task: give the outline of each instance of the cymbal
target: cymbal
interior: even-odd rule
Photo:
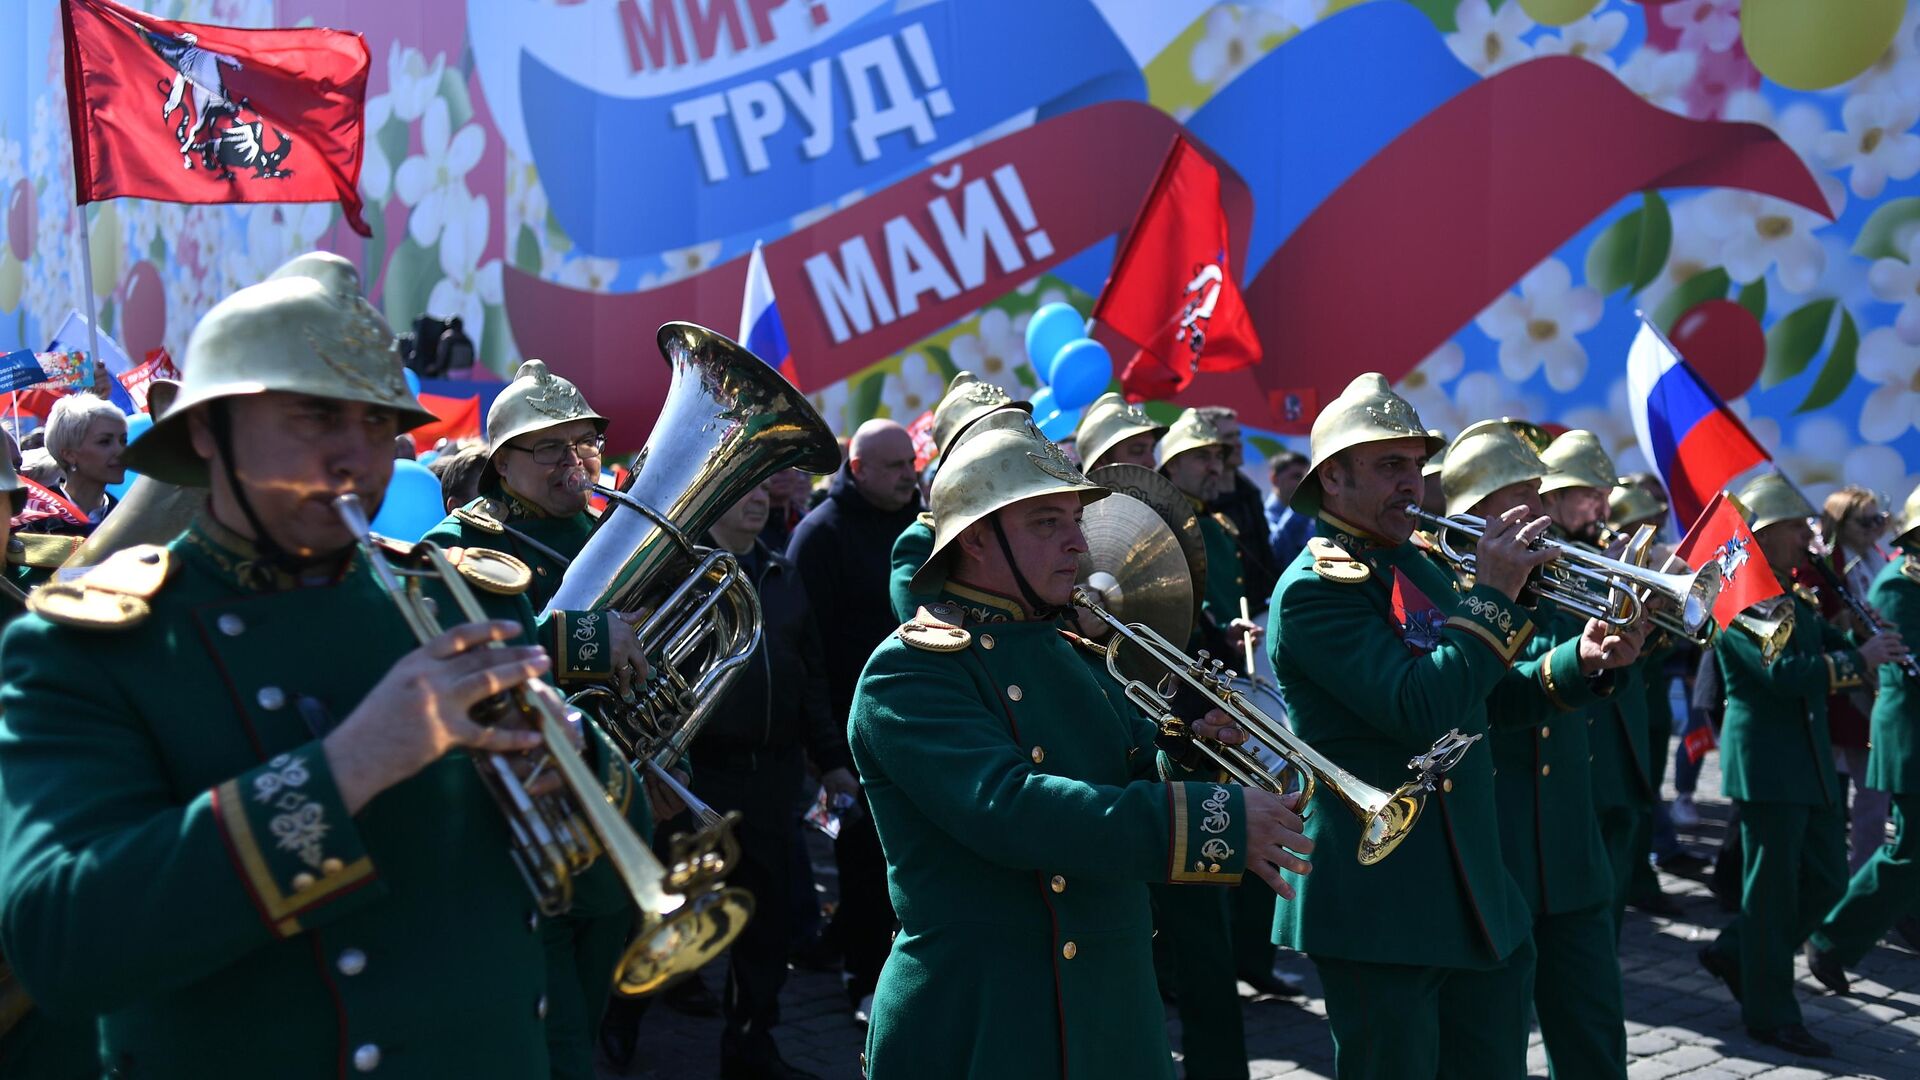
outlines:
[[[1089,479],[1095,483],[1145,503],[1154,510],[1174,534],[1187,565],[1193,598],[1192,621],[1198,621],[1200,601],[1205,597],[1208,572],[1205,544],[1192,502],[1169,480],[1155,471],[1134,464],[1112,464],[1100,468],[1089,474]],[[1168,636],[1169,640],[1184,645],[1188,639],[1184,634],[1179,637]]]
[[[1175,535],[1150,505],[1128,495],[1117,493],[1084,506],[1082,528],[1089,550],[1080,557],[1080,583],[1099,593],[1101,606],[1121,621],[1143,623],[1171,641],[1185,643],[1192,629],[1193,593],[1185,559]],[[1159,677],[1150,671],[1131,675],[1153,682]]]

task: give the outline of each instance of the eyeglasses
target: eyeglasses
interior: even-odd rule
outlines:
[[[549,466],[559,464],[566,459],[570,450],[575,457],[583,459],[590,456],[599,456],[604,445],[604,436],[595,435],[572,442],[551,441],[539,443],[531,447],[523,447],[510,444],[506,447],[528,453],[536,464]]]

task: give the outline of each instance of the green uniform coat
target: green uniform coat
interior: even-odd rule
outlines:
[[[151,616],[114,629],[83,629],[28,615],[6,630],[0,707],[0,940],[30,992],[52,1015],[98,1015],[107,1064],[142,1077],[336,1077],[364,1063],[406,1076],[540,1076],[548,1069],[543,1024],[545,973],[534,903],[509,858],[506,824],[464,753],[452,753],[348,815],[316,734],[343,720],[416,640],[358,554],[334,582],[300,588],[247,586],[247,556],[201,525],[170,544],[171,575],[150,598]],[[531,617],[523,601],[488,597],[497,617]]]
[[[1239,787],[1201,782],[1162,783],[1151,724],[1116,708],[1054,623],[1022,620],[1016,604],[948,582],[943,604],[888,638],[872,655],[858,685],[849,726],[850,743],[888,863],[889,889],[901,926],[876,989],[865,1064],[872,1078],[1172,1076],[1152,964],[1147,882],[1234,882],[1244,866],[1245,819]]]
[[[931,514],[923,513],[896,538],[890,558],[889,596],[895,614],[903,623],[912,619],[921,606],[939,601],[938,593],[915,593],[911,587],[911,579],[934,549],[934,533]]]

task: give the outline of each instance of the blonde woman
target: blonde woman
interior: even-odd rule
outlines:
[[[46,424],[45,448],[62,469],[61,491],[88,518],[85,527],[58,517],[44,519],[46,532],[87,533],[104,518],[116,502],[106,487],[124,481],[126,471],[120,459],[127,444],[127,419],[117,406],[104,399],[87,393],[66,396],[54,404]]]
[[[1890,795],[1863,786],[1867,772],[1869,727],[1876,682],[1870,679],[1862,689],[1830,695],[1828,705],[1835,769],[1852,790],[1849,808],[1849,871],[1857,871],[1886,841]],[[1831,575],[1841,581],[1851,594],[1864,602],[1875,577],[1888,560],[1878,544],[1888,529],[1889,517],[1879,497],[1869,489],[1849,485],[1829,494],[1822,506],[1814,555]],[[1822,615],[1852,630],[1853,615],[1844,600],[1829,589],[1818,588]]]

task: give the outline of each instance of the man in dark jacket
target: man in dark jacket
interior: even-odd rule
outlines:
[[[1261,490],[1244,472],[1244,442],[1236,411],[1223,406],[1209,406],[1196,409],[1200,416],[1212,423],[1226,444],[1225,476],[1218,492],[1209,502],[1207,510],[1226,516],[1234,525],[1244,573],[1244,594],[1258,611],[1265,607],[1280,576],[1280,568],[1274,562],[1266,511]]]
[[[802,807],[805,760],[809,756],[830,793],[852,795],[858,790],[848,765],[843,723],[831,712],[820,636],[803,583],[791,564],[757,538],[769,517],[770,495],[764,484],[749,492],[710,527],[710,543],[733,552],[757,587],[762,607],[763,643],[728,688],[694,743],[692,787],[717,812],[739,810],[742,859],[730,880],[755,896],[757,914],[730,950],[721,1051],[723,1076],[780,1078],[807,1076],[783,1062],[770,1033],[778,1018],[778,996],[786,980],[795,821]]]
[[[876,419],[861,425],[851,441],[847,464],[833,479],[827,499],[800,520],[786,552],[803,581],[822,635],[831,714],[843,739],[857,681],[871,653],[899,626],[888,593],[892,546],[920,512],[912,439],[899,423]],[[885,878],[886,863],[863,799],[847,816],[836,842],[841,895],[828,935],[844,956],[849,998],[861,1022],[890,946],[894,918]]]

